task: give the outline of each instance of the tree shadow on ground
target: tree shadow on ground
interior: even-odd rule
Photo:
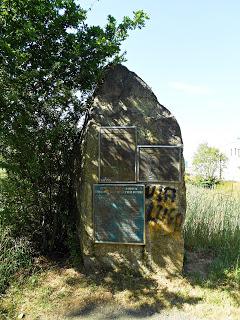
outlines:
[[[227,292],[234,302],[236,306],[240,307],[240,282],[234,276],[226,271],[230,268],[222,260],[221,258],[215,254],[210,250],[204,250],[186,250],[185,253],[183,275],[189,282],[191,285],[195,286],[197,285],[203,288],[213,289],[217,289],[222,290]],[[236,270],[232,272],[240,272]]]
[[[85,304],[75,308],[66,314],[66,318],[72,318],[91,317],[97,319],[144,318],[160,313],[165,309],[173,306],[180,309],[185,304],[196,304],[202,299],[199,297],[190,297],[185,295],[178,290],[176,292],[169,288],[166,283],[164,284],[151,277],[146,277],[123,266],[122,268],[118,268],[117,271],[110,271],[104,270],[92,272],[91,270],[83,272],[88,285],[96,290],[100,287],[106,288],[111,294],[112,299],[105,300],[100,297],[94,297],[87,299]],[[68,285],[77,285],[77,281],[75,284],[73,279],[68,279],[67,281]],[[116,295],[120,295],[122,298],[115,300]]]

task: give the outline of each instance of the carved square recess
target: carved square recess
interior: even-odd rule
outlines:
[[[138,146],[138,181],[141,182],[179,182],[181,175],[181,146],[160,146],[162,145],[155,146],[148,145],[144,146]]]
[[[99,140],[99,183],[119,183],[123,182],[127,183],[136,182],[136,153],[137,149],[136,142],[136,127],[103,127],[100,129]]]

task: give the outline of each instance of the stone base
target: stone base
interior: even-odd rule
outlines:
[[[144,246],[135,245],[109,244],[94,244],[92,255],[84,255],[84,264],[86,269],[100,270],[103,269],[119,271],[124,270],[131,270],[143,274],[152,273],[160,275],[168,275],[181,274],[183,268],[184,246],[184,241],[180,231],[170,235],[162,235],[147,228],[147,244]]]
[[[183,266],[184,252],[184,242],[183,235],[179,232],[175,232],[171,234],[166,234],[168,235],[161,234],[150,228],[149,227],[147,234],[148,240],[147,252],[148,250],[148,255],[152,268],[158,272],[160,270],[167,274],[178,274],[182,273]]]

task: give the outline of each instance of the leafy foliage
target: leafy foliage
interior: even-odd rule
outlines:
[[[12,224],[16,236],[20,234],[30,236],[42,251],[62,250],[68,246],[68,238],[72,244],[75,234],[76,208],[74,196],[74,175],[73,164],[81,138],[82,128],[78,123],[86,113],[88,106],[87,102],[100,79],[106,66],[110,63],[117,63],[125,59],[120,48],[122,42],[127,38],[129,30],[143,27],[147,18],[143,11],[136,11],[133,18],[125,17],[119,25],[115,18],[109,15],[105,28],[86,24],[87,12],[72,0],[2,0],[0,4],[0,85],[2,89],[0,97],[0,137],[1,167],[7,171],[8,178],[2,184],[2,203],[3,209],[0,215],[1,224]]]
[[[224,154],[220,152],[220,150],[214,147],[210,147],[207,143],[202,143],[204,144],[200,144],[198,149],[194,156],[193,163],[194,169],[197,174],[199,182],[202,186],[210,187],[218,182],[218,180],[221,180],[223,170],[226,166],[227,158]]]

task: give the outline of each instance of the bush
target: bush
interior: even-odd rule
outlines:
[[[216,178],[212,177],[214,178],[209,178],[207,179],[201,178],[198,180],[197,181],[197,185],[198,185],[205,188],[213,188],[221,182]]]
[[[192,176],[188,175],[185,179],[186,183],[188,183],[197,186],[205,188],[209,188],[210,189],[214,188],[222,182],[218,179],[214,177],[210,178],[204,178],[200,176]]]
[[[14,239],[11,235],[11,232],[9,228],[3,228],[0,224],[0,293],[3,293],[10,281],[16,273],[16,272],[21,270],[23,268],[30,268],[32,261],[32,252],[30,244],[25,238]]]

